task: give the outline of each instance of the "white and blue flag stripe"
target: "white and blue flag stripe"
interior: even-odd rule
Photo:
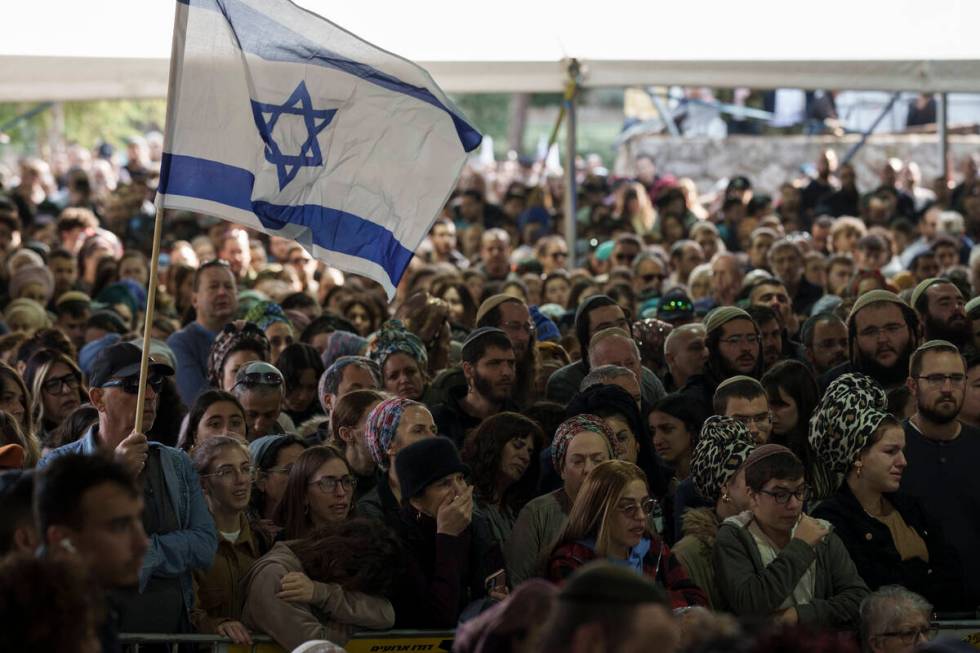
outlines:
[[[210,214],[301,243],[316,258],[345,271],[360,274],[378,281],[391,295],[417,247],[450,194],[468,154],[482,139],[422,67],[378,48],[286,0],[179,0],[175,23],[165,148],[159,192],[163,207]]]

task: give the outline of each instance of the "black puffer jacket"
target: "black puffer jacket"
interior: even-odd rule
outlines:
[[[918,558],[902,561],[887,525],[866,513],[846,482],[835,495],[820,503],[813,512],[813,516],[830,522],[849,552],[859,573],[872,591],[886,585],[901,585],[924,596],[941,612],[973,610],[968,604],[960,577],[962,573],[957,553],[945,544],[939,525],[929,518],[915,499],[899,494],[885,495],[909,527],[916,531],[926,544],[929,556],[928,563]]]

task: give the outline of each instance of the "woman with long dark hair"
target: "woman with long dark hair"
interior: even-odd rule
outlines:
[[[536,463],[543,444],[544,436],[538,424],[518,413],[502,412],[485,419],[467,439],[462,452],[463,461],[470,467],[476,505],[486,515],[495,539],[501,548],[509,538],[518,514],[525,504],[535,497],[540,466]]]
[[[395,623],[395,614],[391,604],[385,597],[389,593],[395,576],[391,571],[400,567],[401,549],[397,538],[381,523],[368,519],[355,519],[328,524],[312,532],[304,539],[280,542],[254,564],[245,578],[246,598],[241,619],[249,628],[269,634],[283,649],[291,650],[310,640],[323,639],[344,646],[356,629],[388,629]]]
[[[309,448],[299,456],[289,473],[285,491],[280,501],[273,521],[283,527],[283,538],[289,540],[306,537],[314,530],[325,525],[346,520],[351,513],[354,487],[356,480],[342,453],[330,446],[317,446]]]
[[[664,524],[663,535],[668,543],[672,544],[680,537],[674,516],[676,511],[674,504],[678,485],[690,476],[691,459],[698,440],[699,433],[705,419],[702,409],[688,397],[680,393],[673,393],[661,398],[654,404],[648,417],[648,424],[651,432],[653,445],[659,459],[665,463],[672,473],[664,500]]]
[[[784,360],[777,363],[762,376],[761,382],[767,394],[772,417],[772,432],[769,442],[785,446],[795,453],[804,465],[807,480],[816,498],[823,498],[834,492],[809,443],[809,431],[810,419],[816,409],[821,397],[817,384],[811,371],[805,364],[794,360]]]
[[[320,403],[317,399],[317,384],[324,371],[324,366],[319,353],[310,344],[294,343],[286,347],[279,356],[275,364],[283,376],[286,390],[283,400],[283,412],[287,413],[297,426],[317,415],[322,414]]]
[[[450,312],[450,320],[454,331],[459,331],[467,332],[475,327],[475,319],[478,308],[465,284],[454,277],[449,279],[434,281],[431,290],[432,295],[446,302]]]
[[[373,409],[385,399],[385,395],[375,390],[363,389],[352,391],[340,397],[333,408],[330,418],[330,436],[328,444],[335,447],[342,452],[357,482],[354,491],[354,502],[358,501],[375,487],[377,480],[376,474],[377,468],[366,440],[366,432],[368,416]]]
[[[200,442],[208,438],[220,435],[226,435],[239,438],[244,441],[246,436],[245,410],[235,396],[223,390],[210,389],[200,394],[191,409],[181,431],[177,447],[185,451],[190,451]]]

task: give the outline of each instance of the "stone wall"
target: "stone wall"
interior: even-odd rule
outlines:
[[[780,184],[800,176],[802,164],[814,162],[819,151],[828,147],[835,150],[841,159],[860,138],[859,134],[842,137],[789,135],[785,136],[731,136],[723,140],[701,139],[676,139],[662,135],[636,136],[619,148],[615,169],[617,174],[630,174],[636,155],[651,154],[662,173],[692,178],[702,193],[710,192],[718,179],[738,175],[746,175],[760,191],[775,195]],[[915,161],[921,168],[923,185],[930,185],[931,180],[941,174],[936,134],[888,135],[871,136],[852,160],[858,174],[858,187],[863,190],[875,187],[878,182],[878,171],[886,159],[892,157]],[[949,135],[949,151],[958,174],[961,161],[966,154],[980,152],[980,135]]]

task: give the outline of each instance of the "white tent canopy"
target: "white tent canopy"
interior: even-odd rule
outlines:
[[[564,1],[499,0],[480,6],[440,0],[403,3],[378,2],[340,3],[327,0],[302,0],[298,3],[379,46],[423,64],[447,92],[561,91],[565,80],[565,60],[574,57],[583,63],[586,87],[676,84],[684,85],[967,92],[980,90],[980,45],[971,27],[980,23],[980,4],[971,0],[939,0],[927,6],[916,0],[893,0],[888,3],[826,0],[817,6],[790,5],[780,0],[745,0],[739,3],[639,3],[634,0],[607,0],[600,4],[578,5]],[[0,101],[28,101],[165,97],[174,7],[172,0],[35,0],[11,3],[3,10],[8,28],[0,44]]]

